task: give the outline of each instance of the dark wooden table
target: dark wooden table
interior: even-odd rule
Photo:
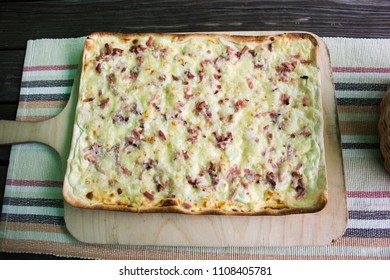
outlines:
[[[294,30],[309,31],[321,36],[332,36],[378,38],[390,38],[390,0],[357,1],[351,0],[319,1],[251,1],[214,1],[208,0],[188,1],[182,0],[118,1],[89,0],[81,1],[0,1],[0,119],[14,120],[18,104],[21,76],[27,40],[43,38],[61,38],[85,36],[95,31],[130,32],[168,32],[270,30]],[[0,146],[0,208],[2,204],[7,170],[9,162],[10,146]],[[56,257],[45,255],[0,253],[0,259],[51,259]]]

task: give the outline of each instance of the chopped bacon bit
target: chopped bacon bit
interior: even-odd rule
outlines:
[[[226,46],[226,50],[229,55],[233,53],[234,52],[233,48],[229,47],[231,46]]]
[[[96,69],[99,74],[102,72],[102,66],[100,62],[98,65],[97,63]]]
[[[132,171],[127,168],[123,166],[122,165],[121,169],[124,174],[128,176],[132,176],[133,175]]]
[[[154,200],[154,194],[150,193],[147,191],[145,191],[144,194],[144,196],[150,200]]]
[[[245,54],[248,50],[249,52],[249,50],[248,46],[245,45],[241,51],[241,54]]]
[[[193,79],[195,77],[190,71],[186,71],[185,73],[186,75],[189,79]]]
[[[201,67],[205,67],[203,66],[208,63],[212,63],[212,61],[208,59],[206,59],[202,61],[201,60],[200,65]]]
[[[221,76],[220,74],[215,74],[213,75],[214,79],[219,80],[220,80]]]
[[[123,49],[118,48],[114,48],[113,51],[113,55],[120,55],[118,56],[122,55],[123,51]]]
[[[300,170],[303,165],[302,163],[298,163],[296,167],[296,170]]]
[[[296,62],[295,61],[291,63],[289,62],[284,62],[277,66],[276,69],[277,71],[282,73],[285,72],[291,72],[295,69],[296,65]]]
[[[183,156],[185,159],[189,159],[189,155],[188,155],[187,151],[183,150],[181,150],[181,152]]]
[[[203,70],[199,70],[198,74],[199,76],[200,82],[202,82],[204,77],[204,70],[202,69]]]
[[[277,112],[273,110],[274,111],[270,111],[269,114],[271,118],[274,122],[277,122],[277,118],[279,117],[279,113],[277,113]]]
[[[192,178],[191,176],[187,175],[186,178],[188,183],[194,187],[197,187],[200,182],[199,181],[197,178]]]
[[[167,181],[163,184],[159,183],[157,183],[157,188],[158,192],[165,191],[163,190],[167,189],[168,185],[169,185],[169,181]]]
[[[238,188],[234,188],[232,192],[230,197],[230,201],[234,201],[235,197],[236,196],[238,192]]]
[[[189,99],[193,97],[194,96],[193,94],[189,94],[190,90],[190,87],[188,86],[186,86],[184,90],[184,98]]]
[[[159,130],[158,135],[159,133],[159,135],[163,141],[166,141],[167,138],[166,137],[162,130]]]
[[[129,144],[137,148],[139,148],[140,144],[139,139],[137,139],[133,137],[127,137],[126,139]]]
[[[125,67],[124,66],[121,70],[122,73],[126,71],[127,68]]]
[[[300,56],[300,54],[296,54],[294,55],[290,55],[290,58],[293,58],[298,59]]]
[[[138,52],[137,48],[134,44],[130,49],[130,52],[135,53],[137,54]]]
[[[122,194],[123,191],[120,187],[119,189],[118,187],[117,192],[119,195]]]
[[[308,96],[306,95],[305,95],[302,100],[303,107],[304,106],[309,106],[310,105],[310,101]]]
[[[307,137],[311,135],[311,131],[305,126],[301,132],[299,132],[299,135]]]
[[[270,37],[270,41],[272,42],[276,39],[274,37]]]
[[[236,108],[236,112],[245,107],[246,107],[249,102],[249,100],[247,99],[242,99],[244,100],[239,100],[236,102],[235,103]]]
[[[247,78],[246,81],[247,79],[248,87],[251,89],[253,89],[254,85],[253,80],[252,78]]]
[[[90,102],[94,100],[94,99],[92,96],[91,98],[87,98],[83,99],[83,102]]]
[[[162,206],[177,206],[178,204],[179,203],[175,200],[171,199],[166,199],[165,201],[164,199]]]
[[[273,172],[267,172],[266,177],[266,181],[271,184],[271,185],[274,189],[276,185],[275,179],[274,181],[275,177]]]
[[[143,60],[141,56],[137,56],[137,61],[140,66],[143,62]]]
[[[152,39],[151,35],[146,43],[146,46],[151,47],[153,46],[153,37]]]
[[[270,132],[267,136],[269,140],[272,140],[273,138],[273,134],[271,133]]]
[[[310,64],[313,62],[310,60],[300,60],[300,63],[305,64]]]
[[[148,170],[149,170],[155,167],[156,163],[156,162],[151,159],[148,160],[148,161],[144,163],[145,169]]]
[[[133,133],[137,139],[140,139],[141,138],[141,134],[140,133],[137,129],[133,129]]]
[[[290,96],[287,94],[283,93],[281,96],[281,99],[282,105],[289,105],[290,100]]]
[[[96,163],[98,159],[97,155],[92,153],[88,153],[86,154],[82,157],[91,163]]]
[[[105,45],[106,51],[106,55],[111,55],[112,53],[112,51],[110,46],[107,42]]]
[[[100,107],[103,109],[106,107],[110,100],[110,98],[108,98],[100,104]]]
[[[303,198],[307,192],[307,190],[306,186],[304,186],[302,179],[299,179],[298,182],[298,184],[295,189],[298,193],[296,197],[297,200],[299,200]]]
[[[296,178],[301,179],[303,175],[300,173],[296,171],[293,171],[291,175]]]
[[[199,113],[203,111],[208,109],[208,107],[205,101],[200,101],[202,102],[197,102],[195,105],[195,111],[198,116],[199,114]]]
[[[234,165],[234,166],[230,168],[226,174],[226,178],[229,179],[234,179],[234,178],[239,176],[241,172],[239,171],[241,170],[239,170],[237,165]]]
[[[176,197],[175,194],[169,193],[171,194],[167,194],[167,198],[175,198]]]
[[[178,81],[179,79],[180,78],[174,75],[172,75],[172,79],[175,81]]]
[[[213,136],[214,134],[216,141],[217,139],[216,146],[219,148],[223,150],[225,150],[228,143],[232,141],[233,139],[233,137],[232,132],[229,132],[225,135],[220,135],[216,132],[213,132]]]
[[[269,125],[267,125],[263,127],[264,132],[265,131],[269,129]]]
[[[238,59],[240,59],[242,55],[242,53],[238,51],[235,53],[235,54]]]
[[[273,50],[273,45],[274,44],[270,43],[268,45],[268,49],[271,53]]]
[[[191,209],[192,207],[192,205],[186,202],[184,202],[183,205],[183,207],[187,209]]]
[[[249,50],[248,52],[254,57],[258,54],[254,51],[256,50]]]
[[[254,68],[257,69],[263,69],[264,64],[263,66],[263,64],[254,63]]]
[[[160,76],[159,77],[160,82],[161,81],[165,81],[166,79],[166,75],[164,74]]]

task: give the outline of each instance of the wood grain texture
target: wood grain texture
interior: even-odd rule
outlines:
[[[336,35],[348,37],[383,37],[388,36],[388,32],[390,7],[385,5],[377,6],[368,2],[357,5],[345,4],[337,1],[227,1],[155,1],[100,1],[95,3],[50,1],[43,3],[26,2],[22,4],[13,2],[3,2],[1,11],[0,26],[4,26],[1,32],[2,38],[9,38],[0,42],[0,49],[24,49],[27,39],[73,37],[84,36],[95,31],[136,32],[220,31],[259,30],[304,30],[316,33],[321,36],[332,36]]]

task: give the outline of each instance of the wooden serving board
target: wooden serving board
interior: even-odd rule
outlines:
[[[75,208],[65,203],[65,220],[67,228],[76,239],[87,243],[110,244],[143,245],[174,246],[246,247],[273,246],[326,245],[338,239],[344,233],[347,223],[347,214],[346,195],[339,128],[338,125],[335,95],[328,50],[323,40],[313,34],[318,41],[320,46],[321,66],[322,71],[321,80],[323,108],[324,106],[326,160],[329,191],[329,203],[320,213],[282,216],[257,216],[253,217],[237,216],[205,216],[159,213],[152,214],[148,213],[140,214],[133,213]],[[57,149],[64,164],[68,155],[74,116],[75,101],[78,94],[78,81],[76,77],[72,93],[71,100],[63,112],[53,119],[48,121],[44,124],[35,123],[32,129],[29,124],[5,121],[0,121],[0,130],[15,132],[6,139],[0,139],[0,143],[15,143],[35,141],[48,144]],[[238,35],[268,35],[282,32],[223,32]],[[48,136],[57,135],[55,139],[46,140],[42,133]],[[58,137],[65,139],[59,142]],[[21,133],[21,126],[25,132]],[[65,131],[70,135],[63,135]],[[68,129],[64,131],[65,125]]]

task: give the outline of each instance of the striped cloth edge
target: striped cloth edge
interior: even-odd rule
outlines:
[[[80,243],[69,234],[64,224],[61,174],[53,167],[58,166],[58,157],[47,147],[38,144],[18,145],[13,146],[7,179],[0,226],[0,250],[12,252],[32,252],[89,258],[118,259],[390,259],[390,176],[384,172],[379,151],[379,138],[377,134],[377,122],[379,118],[379,106],[390,78],[390,52],[385,59],[376,54],[376,50],[389,45],[390,40],[359,41],[359,39],[325,38],[331,54],[335,84],[347,187],[347,198],[349,218],[348,228],[342,238],[330,246],[296,247],[224,248],[92,245]],[[69,97],[81,49],[83,44],[83,38],[74,39],[29,41],[22,78],[19,107],[17,115],[17,120],[43,120],[58,114],[65,105]],[[370,52],[361,61],[349,57],[352,49],[357,53]],[[42,53],[53,52],[53,44],[56,44],[56,51],[48,57],[55,57],[55,61],[42,60]],[[64,55],[60,52],[70,46],[73,52]],[[43,163],[32,167],[32,162]],[[362,46],[359,50],[359,42]]]

